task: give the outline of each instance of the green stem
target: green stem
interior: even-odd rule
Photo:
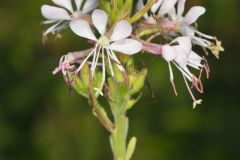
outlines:
[[[126,116],[126,102],[129,100],[123,100],[123,102],[121,105],[117,106],[116,105],[112,106],[112,112],[113,112],[115,128],[111,134],[110,138],[112,150],[114,155],[114,160],[127,160],[127,142],[128,124],[128,119]]]
[[[128,119],[125,115],[125,113],[121,113],[115,117],[115,125],[116,129],[115,130],[112,134],[114,153],[114,160],[127,160],[126,157],[126,141],[127,137],[128,123]]]

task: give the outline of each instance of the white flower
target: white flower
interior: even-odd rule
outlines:
[[[175,21],[180,24],[179,25],[180,33],[184,36],[190,36],[192,39],[193,43],[205,48],[211,49],[213,53],[217,58],[219,54],[219,52],[224,50],[221,46],[221,42],[220,42],[214,37],[200,32],[194,27],[191,25],[194,23],[198,20],[198,18],[206,12],[206,10],[204,7],[200,6],[195,6],[190,9],[186,14],[187,15],[183,16],[185,5],[186,0],[178,0],[177,10],[177,12],[175,8],[170,12],[168,12],[169,16],[170,16],[171,20]],[[216,41],[216,45],[212,42],[210,41]]]
[[[173,71],[171,66],[171,62],[180,70],[182,74],[187,87],[190,94],[194,102],[195,105],[197,101],[198,103],[199,101],[194,96],[191,90],[187,81],[188,80],[192,83],[195,88],[200,92],[203,92],[203,90],[201,82],[195,75],[191,73],[187,66],[190,66],[198,70],[202,69],[205,66],[200,63],[204,60],[204,59],[194,52],[192,51],[191,38],[189,37],[180,37],[173,40],[170,44],[164,45],[163,44],[162,51],[162,57],[169,63],[170,80],[173,86],[175,92],[177,95],[176,89],[174,83]],[[172,45],[175,44],[177,45]]]
[[[58,7],[47,5],[42,5],[41,10],[41,12],[44,18],[48,19],[42,23],[47,24],[54,24],[45,31],[44,34],[45,36],[50,33],[54,33],[66,28],[69,26],[69,22],[75,19],[80,18],[85,14],[86,14],[97,7],[98,5],[98,1],[96,0],[86,0],[86,1],[82,7],[83,1],[84,0],[75,0],[76,9],[73,8],[72,1],[70,0],[52,0]]]
[[[101,91],[105,81],[105,54],[106,56],[112,76],[114,76],[114,72],[112,66],[112,61],[116,62],[117,66],[121,72],[126,72],[116,56],[114,52],[115,51],[130,55],[137,53],[142,50],[142,44],[135,40],[126,38],[131,35],[132,31],[132,26],[128,21],[124,20],[118,22],[110,32],[106,32],[106,29],[108,20],[108,16],[104,11],[100,10],[94,10],[92,17],[92,22],[95,27],[100,34],[98,39],[93,33],[88,22],[82,19],[73,21],[70,23],[70,27],[74,33],[80,36],[96,42],[95,47],[77,69],[77,72],[79,72],[83,66],[88,60],[92,55],[93,57],[91,68],[92,77],[93,76],[97,65],[98,59],[102,57],[102,74],[103,72],[102,80],[102,84],[99,90],[97,91]]]
[[[177,1],[178,0],[158,0],[151,8],[151,12],[154,14],[158,17],[164,16],[166,14],[173,9]],[[139,0],[137,4],[137,11],[140,11],[143,7],[144,9],[144,5],[143,0]],[[152,17],[151,17],[146,13],[145,15],[144,13],[144,18],[148,20],[152,21]]]

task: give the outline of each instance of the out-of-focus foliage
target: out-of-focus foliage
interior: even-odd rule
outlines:
[[[69,94],[68,89],[62,79],[61,75],[54,76],[50,73],[58,63],[60,56],[65,53],[87,47],[80,38],[76,36],[68,30],[63,32],[64,39],[60,39],[56,41],[50,40],[44,47],[41,42],[40,7],[42,3],[50,3],[50,0],[1,0],[0,9],[0,89],[0,160],[98,160],[113,159],[108,142],[108,134],[100,125],[89,109],[87,101],[75,93]],[[188,0],[189,7],[193,5],[204,5],[207,9],[207,13],[200,20],[200,26],[203,32],[217,35],[223,42],[226,52],[221,55],[221,59],[217,60],[212,56],[208,57],[211,68],[211,76],[209,80],[204,82],[205,86],[204,102],[196,110],[192,109],[191,100],[185,88],[181,76],[176,81],[180,95],[176,98],[170,86],[167,65],[160,59],[147,55],[136,55],[137,62],[141,63],[143,58],[149,71],[148,80],[156,97],[152,97],[151,92],[146,85],[143,92],[143,97],[130,112],[130,136],[138,136],[138,145],[133,159],[142,160],[148,159],[153,160],[184,160],[188,159],[201,160],[221,160],[240,159],[239,149],[240,139],[240,115],[239,100],[240,96],[239,89],[240,49],[239,14],[240,0]]]

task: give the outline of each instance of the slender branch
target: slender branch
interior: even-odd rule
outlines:
[[[90,96],[89,99],[89,103],[92,108],[93,112],[96,113],[96,117],[98,118],[100,122],[110,133],[113,132],[113,131],[115,127],[115,126],[112,121],[108,118],[106,113],[103,108],[97,101],[97,100],[94,99],[93,96]]]

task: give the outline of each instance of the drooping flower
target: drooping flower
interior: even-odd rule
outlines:
[[[188,83],[187,80],[191,82],[193,87],[194,87],[201,93],[203,93],[203,89],[200,77],[197,78],[188,68],[188,66],[190,66],[195,69],[200,70],[200,75],[203,68],[206,68],[204,64],[200,63],[205,60],[197,54],[193,51],[192,52],[191,38],[189,37],[178,37],[169,44],[165,45],[162,46],[162,57],[168,62],[170,75],[170,80],[173,86],[175,93],[177,94],[174,82],[173,69],[172,71],[171,63],[173,63],[181,72],[188,90],[193,100],[193,104],[194,108],[201,102],[201,100],[197,100],[194,96]],[[208,72],[207,68],[206,70]]]
[[[114,78],[114,73],[112,63],[112,61],[115,62],[118,68],[122,72],[126,72],[117,57],[114,51],[123,53],[124,54],[131,55],[139,52],[142,48],[142,44],[136,40],[127,38],[131,35],[132,31],[132,26],[128,21],[124,20],[117,22],[113,29],[108,32],[106,31],[108,20],[108,16],[104,11],[100,10],[94,10],[92,17],[92,22],[94,26],[100,34],[100,36],[98,39],[93,33],[88,22],[81,19],[70,22],[70,27],[74,33],[81,37],[86,38],[95,42],[96,43],[94,48],[88,55],[81,63],[79,67],[77,68],[76,73],[78,73],[86,62],[93,56],[91,67],[92,78],[93,77],[98,62],[100,57],[102,60],[102,83],[101,87],[97,89],[100,93],[105,81],[105,56],[108,62],[111,74]]]
[[[56,33],[68,27],[69,26],[69,22],[71,21],[82,17],[89,12],[94,9],[98,6],[98,0],[86,0],[86,1],[83,5],[83,0],[75,0],[75,8],[73,7],[72,2],[71,0],[52,0],[58,7],[47,5],[42,5],[41,10],[41,12],[44,18],[46,18],[46,20],[42,23],[45,24],[54,24],[46,30],[43,34],[43,41],[45,41],[49,33]]]
[[[174,21],[178,23],[179,25],[179,32],[184,36],[190,36],[194,44],[198,45],[204,48],[210,49],[214,55],[218,58],[219,57],[219,53],[220,51],[224,51],[223,47],[221,46],[221,42],[217,40],[217,38],[200,32],[193,26],[191,25],[194,24],[198,19],[198,18],[206,12],[206,10],[204,7],[200,6],[195,6],[190,9],[186,14],[187,15],[183,16],[185,5],[186,0],[178,0],[177,10],[174,8],[169,12],[168,13],[172,21]]]
[[[56,74],[61,71],[63,75],[64,80],[69,86],[73,80],[74,79],[69,79],[69,77],[68,73],[74,73],[77,68],[76,69],[76,65],[80,65],[82,61],[88,54],[88,53],[92,51],[94,49],[91,49],[93,48],[85,50],[76,52],[69,52],[68,54],[64,55],[60,58],[58,67],[56,67],[52,73],[55,74]]]

